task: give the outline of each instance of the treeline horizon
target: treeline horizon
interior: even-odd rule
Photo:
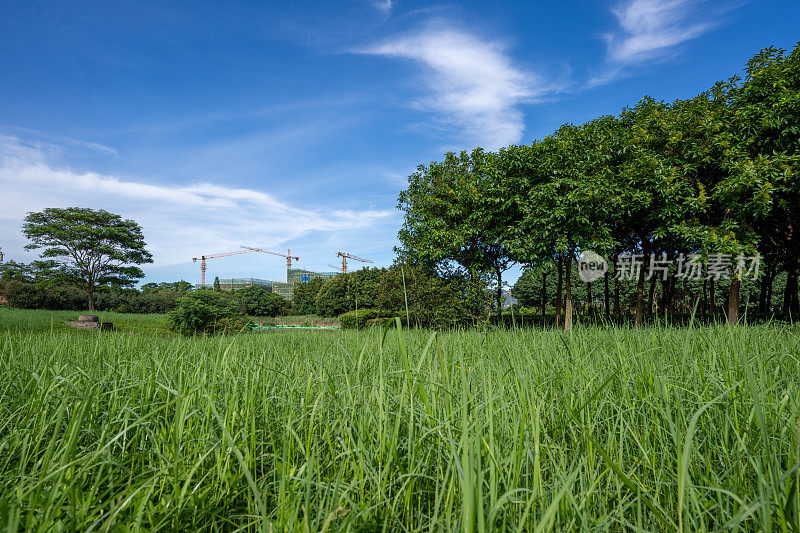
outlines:
[[[528,277],[556,277],[555,325],[571,328],[575,287],[571,273],[579,253],[592,250],[614,260],[624,254],[667,256],[698,255],[705,261],[714,253],[732,257],[760,255],[762,271],[758,281],[758,309],[767,314],[773,285],[778,275],[784,276],[782,314],[799,315],[798,290],[800,266],[800,184],[798,180],[800,133],[800,42],[790,53],[772,47],[763,49],[748,62],[743,75],[719,82],[695,97],[666,102],[647,97],[616,115],[602,116],[580,125],[567,124],[543,139],[490,152],[482,149],[445,154],[443,160],[419,166],[397,201],[405,216],[397,252],[403,260],[445,275],[457,273],[495,285],[497,308],[501,307],[502,274],[513,264],[522,265]],[[693,306],[719,298],[717,279],[681,286],[674,265],[658,288],[663,310],[670,314],[690,302]],[[640,326],[653,303],[656,280],[647,280],[644,267],[635,281],[634,322]],[[726,316],[730,324],[738,321],[742,280],[732,266],[727,272]],[[618,297],[612,306],[606,276],[602,305],[610,315],[623,313]],[[615,278],[613,292],[618,295],[621,287]]]
[[[666,102],[644,97],[635,105],[579,125],[567,124],[543,139],[490,152],[482,149],[445,154],[443,160],[419,166],[397,199],[404,216],[394,265],[384,269],[368,269],[296,285],[291,312],[335,316],[360,308],[407,315],[410,323],[436,326],[474,323],[487,317],[486,287],[495,286],[494,312],[502,314],[503,273],[514,264],[522,265],[524,273],[512,291],[524,305],[539,308],[543,320],[551,308],[554,326],[570,329],[576,305],[588,316],[599,310],[608,318],[632,319],[637,326],[657,312],[669,317],[692,311],[737,323],[743,303],[764,317],[777,314],[793,318],[799,316],[798,281],[800,274],[800,151],[800,42],[791,52],[767,47],[748,61],[743,75],[720,82],[695,97]],[[23,229],[32,242],[27,248],[44,248],[43,259],[27,265],[11,261],[3,265],[0,291],[12,307],[80,310],[81,290],[92,309],[96,285],[98,310],[168,313],[191,287],[190,283],[130,285],[144,273],[124,264],[150,262],[138,224],[110,213],[82,208],[50,208],[27,215]],[[664,279],[647,277],[646,259],[635,280],[619,280],[613,266],[620,257],[632,254],[661,257],[698,256],[703,262],[714,256],[762,258],[759,278],[742,280],[732,263],[722,277],[682,280],[673,264]],[[580,253],[591,250],[610,258],[612,267],[600,284],[583,284],[575,280],[575,262]],[[68,256],[64,242],[88,254],[105,253],[116,262],[104,271],[91,270],[92,261],[71,265],[51,258]],[[127,232],[116,248],[95,251],[89,227],[108,232],[122,226]],[[773,305],[777,292],[781,305]]]
[[[456,276],[445,279],[410,265],[396,264],[388,268],[364,268],[326,280],[320,278],[297,284],[292,298],[288,300],[262,287],[254,286],[231,291],[223,290],[216,279],[210,287],[200,287],[183,280],[177,282],[145,283],[138,287],[105,284],[96,286],[94,304],[96,311],[168,314],[180,306],[182,298],[206,291],[221,293],[230,300],[229,304],[243,314],[263,317],[317,315],[330,318],[358,310],[373,310],[377,316],[399,316],[417,326],[443,327],[472,324],[486,315],[486,298],[481,297],[481,286]],[[82,281],[54,260],[34,261],[30,265],[11,260],[0,266],[0,291],[10,307],[26,309],[81,310],[86,308],[86,293]]]

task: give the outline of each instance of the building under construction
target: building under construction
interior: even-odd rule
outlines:
[[[256,286],[261,287],[268,291],[279,295],[287,299],[291,299],[295,284],[310,281],[314,279],[331,279],[340,272],[315,272],[303,269],[288,268],[287,271],[287,282],[274,281],[255,278],[236,278],[220,279],[220,288],[223,290],[238,290],[243,288]]]
[[[235,291],[243,288],[257,286],[279,295],[287,299],[291,299],[294,287],[298,284],[316,279],[330,279],[341,273],[347,273],[347,259],[367,263],[373,263],[371,259],[364,259],[346,252],[337,252],[337,257],[342,257],[342,265],[341,270],[325,272],[316,272],[303,269],[292,268],[292,261],[298,261],[299,257],[293,256],[288,248],[286,253],[273,251],[249,246],[240,246],[240,250],[203,255],[192,258],[193,263],[200,261],[201,271],[201,280],[200,287],[206,287],[206,280],[207,260],[255,252],[264,253],[285,258],[287,269],[287,281],[283,282],[267,280],[256,278],[232,278],[220,279],[220,288],[224,290]],[[328,265],[337,270],[338,266]]]

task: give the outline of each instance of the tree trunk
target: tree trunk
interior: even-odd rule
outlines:
[[[497,301],[498,314],[502,315],[503,306],[502,305],[502,272],[498,265],[496,268],[497,284],[497,291],[496,295]]]
[[[587,297],[587,301],[586,314],[589,316],[593,315],[592,314],[592,286],[590,282],[586,282]]]
[[[649,293],[648,295],[647,314],[652,315],[654,311],[653,307],[654,303],[655,288],[657,280],[656,276],[654,274],[650,279]]]
[[[677,300],[676,296],[677,292],[676,290],[677,278],[674,272],[671,277],[670,284],[670,293],[668,301],[668,313],[671,317],[675,314],[676,300]]]
[[[640,268],[637,283],[637,297],[635,313],[635,323],[636,327],[641,327],[643,323],[644,307],[644,277],[645,275],[644,268]]]
[[[608,272],[606,272],[604,276],[604,310],[606,318],[610,317],[610,305],[609,291]]]
[[[559,254],[558,265],[557,295],[556,302],[556,328],[560,327],[561,323],[562,305],[562,294],[563,272],[563,259]]]
[[[773,288],[774,280],[776,273],[774,272],[770,275],[770,280],[767,289],[767,293],[766,302],[767,306],[766,309],[767,313],[771,313],[773,306],[772,307],[773,295]]]
[[[542,313],[542,324],[544,327],[546,316],[546,280],[547,274],[543,272],[542,279],[541,304],[542,308],[541,315]]]
[[[766,315],[767,310],[766,301],[768,278],[766,272],[761,278],[759,294],[758,310],[760,314]]]
[[[565,290],[566,294],[565,303],[565,315],[564,330],[570,330],[572,325],[572,304],[571,281],[571,266],[572,254],[571,250],[568,254],[566,262],[566,277]]]
[[[703,281],[703,287],[701,311],[701,315],[708,315],[708,305],[707,282],[708,280],[704,278]]]
[[[784,295],[784,314],[790,315],[793,318],[797,317],[800,313],[800,309],[798,309],[798,272],[796,266],[790,266],[787,272],[787,280]]]
[[[94,285],[90,284],[87,287],[87,291],[89,306],[89,312],[94,311],[93,300],[93,286]]]
[[[620,317],[621,313],[620,296],[620,282],[618,278],[615,278],[614,285],[614,313],[615,317]]]
[[[709,287],[710,307],[710,314],[712,318],[715,317],[717,304],[716,303],[716,283],[713,277],[709,281],[710,289]]]
[[[739,297],[740,281],[739,277],[735,275],[731,280],[731,282],[728,300],[728,314],[727,321],[728,325],[734,325],[738,322],[739,308]]]

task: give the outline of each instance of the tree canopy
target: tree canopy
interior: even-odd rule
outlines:
[[[784,271],[787,278],[783,309],[785,313],[800,314],[797,294],[800,275],[800,187],[797,175],[800,139],[800,43],[789,53],[773,48],[764,49],[747,64],[744,78],[736,76],[718,83],[696,97],[667,102],[646,97],[614,116],[603,116],[580,125],[567,124],[540,140],[491,152],[480,149],[445,155],[442,161],[420,166],[398,199],[406,220],[399,234],[401,257],[437,272],[461,269],[474,278],[494,274],[500,287],[500,273],[513,262],[520,264],[547,288],[545,272],[557,275],[556,320],[564,316],[564,328],[572,324],[573,263],[582,251],[594,250],[614,259],[632,256],[637,262],[634,313],[637,326],[654,309],[656,290],[661,294],[662,307],[672,310],[685,257],[697,257],[705,266],[724,256],[728,262],[722,274],[729,279],[727,317],[731,324],[738,320],[743,257],[758,254],[765,263],[759,309],[777,274]],[[704,276],[701,285],[683,281],[683,287],[710,293],[712,308],[721,270]],[[516,291],[527,303],[541,300],[531,274],[524,277]],[[648,267],[668,257],[674,260],[655,273]],[[604,281],[604,307],[610,308],[608,277]],[[619,309],[619,279],[614,279],[615,309]],[[587,300],[591,301],[591,285],[586,285]]]
[[[136,265],[153,262],[151,254],[146,250],[141,228],[135,221],[124,219],[118,215],[102,210],[74,207],[64,208],[47,208],[40,212],[31,212],[24,218],[23,233],[31,242],[26,249],[42,249],[42,258],[51,258],[58,262],[68,274],[81,279],[86,290],[90,311],[94,308],[93,296],[96,285],[112,283],[121,286],[129,286],[145,275]]]

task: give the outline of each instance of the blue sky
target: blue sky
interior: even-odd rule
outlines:
[[[800,38],[800,4],[796,1],[738,1],[650,0],[475,3],[428,3],[393,0],[321,2],[0,2],[0,242],[7,259],[32,260],[19,229],[26,212],[46,207],[76,205],[107,209],[140,222],[156,262],[145,267],[148,281],[199,280],[199,267],[190,260],[196,255],[234,250],[240,245],[292,250],[306,269],[328,270],[338,250],[373,259],[378,266],[389,266],[402,217],[396,209],[396,197],[416,165],[440,158],[445,151],[528,143],[568,122],[579,123],[633,104],[644,95],[666,100],[689,97],[734,74],[763,46],[792,47]],[[286,279],[282,259],[258,253],[209,261],[209,277],[230,275]]]

